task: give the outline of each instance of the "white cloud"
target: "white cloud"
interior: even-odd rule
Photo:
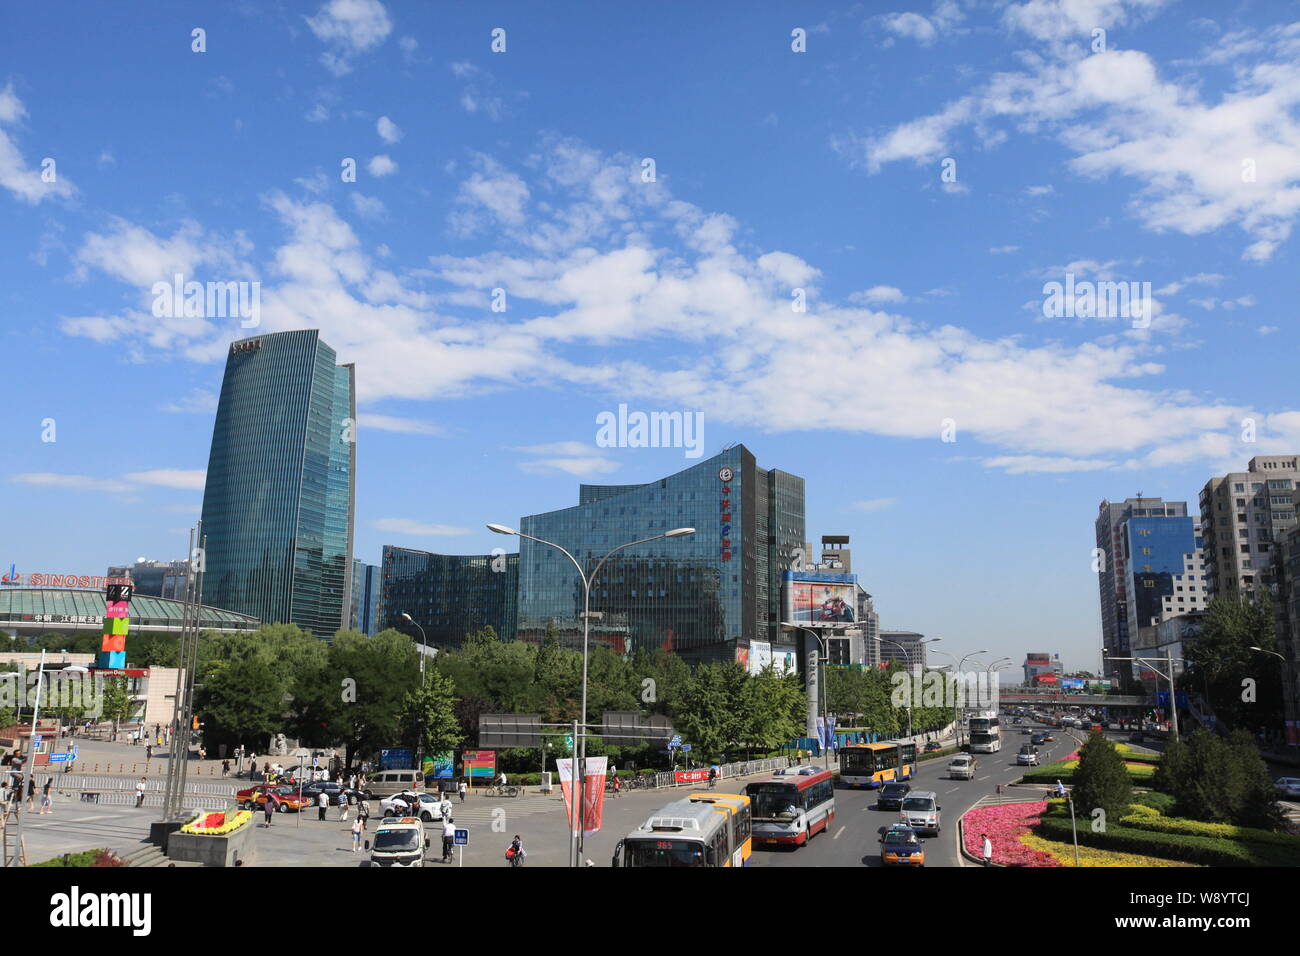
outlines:
[[[304,18],[317,38],[330,48],[320,56],[322,63],[338,77],[351,72],[353,58],[377,48],[391,32],[392,25],[385,8],[378,0],[328,0],[314,16]]]
[[[906,298],[902,291],[896,287],[883,285],[878,285],[868,289],[852,293],[848,297],[851,302],[871,305],[885,303],[899,303],[904,302]]]
[[[540,457],[519,463],[520,469],[531,474],[562,473],[582,477],[606,474],[617,470],[619,466],[609,459],[604,452],[581,442],[570,441],[521,447],[516,450]]]
[[[1270,335],[1279,331],[1279,326],[1262,325],[1257,328],[1258,334],[1262,336]]]
[[[57,163],[52,169],[57,178],[49,183],[43,177],[44,167],[29,168],[11,135],[5,129],[0,129],[0,187],[8,190],[18,199],[30,205],[34,205],[49,197],[68,198],[76,192],[75,188],[63,172],[58,171]],[[27,114],[25,107],[13,89],[11,83],[0,91],[0,124],[11,125],[19,123]]]
[[[438,436],[446,434],[446,430],[435,423],[423,420],[398,417],[372,413],[359,413],[357,417],[357,424],[364,428],[369,428],[396,433]]]
[[[954,0],[938,0],[933,13],[929,17],[913,12],[893,13],[885,14],[878,18],[878,22],[888,31],[899,36],[913,39],[925,46],[931,45],[940,34],[946,32],[957,23],[965,18]]]
[[[328,108],[320,103],[316,103],[313,108],[303,116],[308,122],[317,123],[328,121],[330,114]]]
[[[373,157],[369,160],[367,167],[372,176],[383,178],[396,172],[398,168],[398,164],[385,154],[381,154]]]
[[[1009,254],[1019,251],[1021,247],[1017,245],[1002,245],[1004,246],[991,247],[988,252],[995,255],[1002,254]]]
[[[1021,456],[1005,456],[985,459],[983,463],[985,467],[1002,469],[1011,474],[1044,473],[1067,473],[1083,471],[1107,470],[1115,467],[1115,463],[1109,461],[1092,459],[1077,459],[1065,457]]]
[[[134,486],[128,483],[111,479],[99,479],[87,476],[49,473],[24,473],[11,476],[11,482],[33,486],[75,491],[88,491],[112,493],[134,491]]]
[[[384,518],[373,521],[372,525],[376,530],[421,537],[451,537],[472,534],[471,529],[457,526],[441,524],[432,524],[409,518]]]
[[[1009,124],[1026,133],[1052,132],[1073,157],[1066,165],[1076,175],[1099,179],[1119,174],[1137,184],[1128,211],[1149,230],[1199,235],[1234,224],[1249,240],[1241,255],[1246,261],[1266,261],[1289,236],[1300,209],[1300,115],[1300,69],[1294,38],[1276,28],[1267,32],[1266,51],[1247,69],[1236,70],[1228,89],[1215,101],[1208,100],[1199,77],[1184,75],[1175,80],[1163,80],[1149,55],[1131,48],[1086,55],[1071,38],[1143,18],[1161,6],[1160,0],[1036,0],[1006,8],[1006,24],[1050,42],[1046,53],[1022,56],[1028,70],[1000,73],[930,115],[914,118],[868,138],[840,135],[833,142],[874,173],[899,159],[928,164],[955,152],[958,129],[972,124],[986,142],[991,128]]]
[[[196,388],[186,397],[163,406],[164,411],[176,413],[210,413],[215,412],[218,406],[218,395],[207,389]]]
[[[854,502],[852,506],[854,510],[870,513],[890,509],[896,504],[898,499],[893,497],[884,497],[880,498],[861,500]]]
[[[400,141],[404,135],[401,129],[387,116],[381,116],[377,122],[377,134],[387,143],[394,144]]]
[[[123,479],[130,482],[190,490],[204,490],[207,470],[157,469],[148,471],[129,473],[122,476]]]
[[[456,77],[464,81],[460,98],[461,107],[471,115],[482,112],[495,122],[502,119],[506,114],[504,99],[488,90],[495,86],[495,79],[492,74],[467,61],[457,61],[450,64],[450,68]]]
[[[388,218],[388,212],[383,202],[375,197],[368,197],[358,192],[352,192],[350,196],[350,201],[356,213],[363,218],[374,221],[381,221]]]

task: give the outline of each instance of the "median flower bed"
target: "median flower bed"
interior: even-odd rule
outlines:
[[[180,832],[187,834],[211,836],[221,836],[231,833],[251,821],[253,815],[250,811],[239,810],[232,812],[201,812],[180,828]]]
[[[1144,855],[1106,850],[1089,846],[1079,846],[1078,857],[1080,867],[1195,867],[1201,864]],[[1075,851],[1072,843],[1046,839],[1033,833],[1028,833],[1019,838],[1029,849],[1048,854],[1062,867],[1073,867],[1075,863]]]
[[[993,846],[993,859],[995,863],[1010,866],[1051,867],[1061,865],[1051,854],[1025,844],[1020,837],[1033,832],[1047,806],[1046,800],[976,808],[963,816],[963,833],[966,851],[979,859],[982,854],[982,834],[987,834]]]
[[[1027,769],[1022,778],[1023,782],[1046,783],[1055,783],[1058,778],[1065,784],[1073,783],[1074,774],[1079,764],[1078,756],[1076,752],[1061,760],[1036,768]],[[1157,763],[1130,759],[1126,756],[1123,762],[1133,782],[1147,785],[1155,775]]]

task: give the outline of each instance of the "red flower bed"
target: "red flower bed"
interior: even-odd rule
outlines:
[[[1025,846],[1018,838],[1037,825],[1047,805],[1045,800],[985,807],[970,811],[963,817],[963,830],[966,850],[977,858],[982,856],[981,834],[987,834],[993,845],[993,862],[1010,866],[1057,867],[1061,864],[1050,855]]]
[[[199,826],[206,829],[220,827],[225,821],[225,812],[215,812],[207,814],[203,821]]]

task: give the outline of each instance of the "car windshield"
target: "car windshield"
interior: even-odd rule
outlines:
[[[680,840],[656,840],[630,840],[626,845],[626,867],[693,867],[706,866],[702,843]]]
[[[888,845],[898,845],[915,844],[919,842],[915,831],[908,830],[904,831],[892,830],[887,832],[884,838],[884,842]]]
[[[909,797],[902,802],[902,809],[905,811],[932,811],[934,808],[934,803],[932,799],[928,798],[923,798]]]
[[[419,849],[419,834],[415,828],[387,829],[380,828],[377,832],[375,842],[375,849],[389,852],[412,851]]]
[[[966,765],[970,762],[970,758],[966,757],[962,757],[960,758],[956,758],[952,761],[952,765],[958,766],[962,766]]]
[[[791,819],[798,815],[801,802],[800,796],[795,786],[784,784],[752,784],[747,789],[753,801],[753,817],[761,819]]]
[[[907,792],[911,788],[904,784],[889,783],[884,785],[883,792],[889,795],[899,795]]]

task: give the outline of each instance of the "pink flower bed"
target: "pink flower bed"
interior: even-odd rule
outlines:
[[[1045,800],[985,807],[970,811],[963,818],[965,849],[978,859],[982,856],[981,834],[987,834],[993,845],[993,862],[1009,866],[1057,867],[1061,864],[1049,854],[1029,848],[1018,839],[1037,824],[1047,805]]]

